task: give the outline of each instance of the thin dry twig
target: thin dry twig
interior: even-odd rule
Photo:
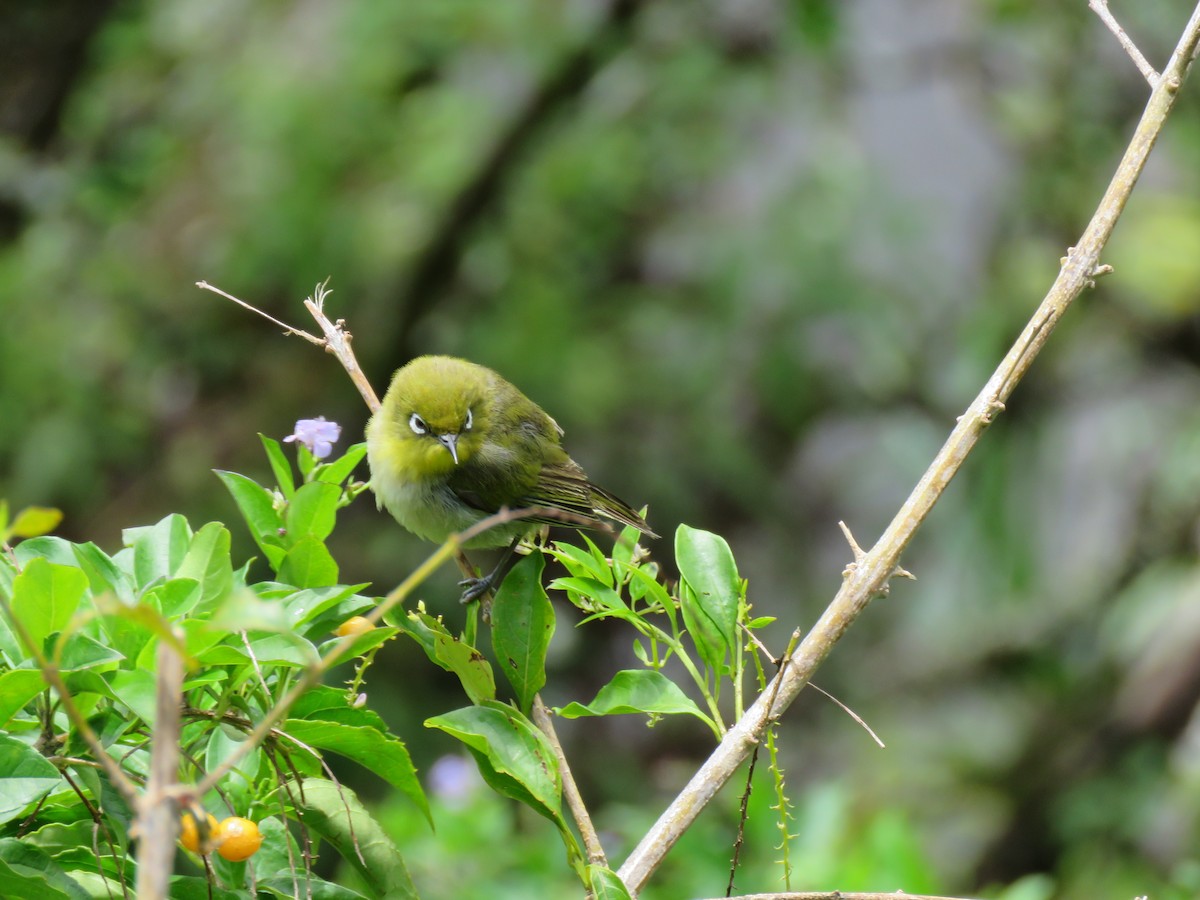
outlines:
[[[865,730],[881,749],[886,749],[886,744],[861,716],[835,696],[814,683],[810,681],[808,686],[814,689],[825,696],[837,705]]]
[[[202,280],[197,282],[195,286],[219,295],[266,319],[284,329],[284,334],[293,334],[319,346],[327,346],[323,339],[281,321],[252,305]]]
[[[593,823],[576,784],[554,727],[552,717],[539,695],[535,695],[532,706],[532,719],[548,740],[558,761],[563,785],[563,793],[582,838],[589,863],[607,867],[608,862]]]
[[[1113,34],[1152,88],[1156,86],[1159,78],[1159,74],[1148,61],[1109,10],[1107,0],[1089,0],[1089,6],[1098,16]]]
[[[351,348],[352,334],[346,330],[343,318],[332,322],[324,313],[324,302],[332,292],[327,288],[328,280],[317,286],[313,295],[305,299],[304,304],[323,331],[324,337],[318,337],[304,330],[283,322],[241,299],[204,281],[196,281],[196,286],[225,298],[283,328],[285,334],[295,335],[323,348],[337,358],[350,377],[372,413],[378,410],[380,402],[359,364]]]
[[[336,357],[348,374],[363,398],[372,414],[378,411],[380,402],[371,385],[359,365],[351,347],[352,335],[345,327],[345,320],[341,318],[332,323],[324,312],[324,301],[332,292],[327,289],[328,279],[315,289],[314,295],[304,301],[305,306],[321,328],[325,336],[325,349]]]
[[[1093,218],[1029,323],[963,416],[879,541],[849,568],[840,590],[774,680],[740,719],[629,856],[617,874],[632,893],[640,891],[671,848],[755,748],[763,731],[791,704],[844,633],[897,573],[900,556],[1026,371],[1073,300],[1089,285],[1097,272],[1099,258],[1173,106],[1200,39],[1200,9],[1197,5],[1162,76],[1158,78],[1142,117]]]

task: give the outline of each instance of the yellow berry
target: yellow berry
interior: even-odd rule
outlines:
[[[262,835],[255,823],[242,817],[229,817],[220,822],[216,829],[217,852],[227,860],[236,862],[247,859],[258,851],[262,843]]]
[[[214,837],[218,824],[214,816],[210,814],[205,814],[207,822],[203,836],[201,836],[197,821],[192,811],[185,811],[181,818],[181,826],[179,840],[180,844],[187,850],[194,853],[207,853],[211,851]]]
[[[344,637],[348,635],[358,635],[374,629],[375,625],[366,618],[362,616],[353,616],[345,621],[337,628],[335,633],[340,637]]]

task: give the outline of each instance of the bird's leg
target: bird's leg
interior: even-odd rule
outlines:
[[[475,601],[488,592],[495,592],[499,587],[517,560],[516,549],[522,538],[518,537],[511,542],[498,563],[488,575],[477,578],[468,578],[459,582],[460,586],[465,587],[460,601],[465,604]]]

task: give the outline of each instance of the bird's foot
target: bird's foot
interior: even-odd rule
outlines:
[[[486,594],[493,591],[497,586],[494,582],[496,573],[493,572],[483,577],[465,579],[459,582],[459,586],[464,588],[460,602],[465,605],[474,602]]]

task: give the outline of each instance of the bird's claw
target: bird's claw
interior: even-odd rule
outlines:
[[[484,577],[464,579],[457,583],[464,588],[460,602],[465,605],[475,601],[493,589],[492,578],[490,575]]]

